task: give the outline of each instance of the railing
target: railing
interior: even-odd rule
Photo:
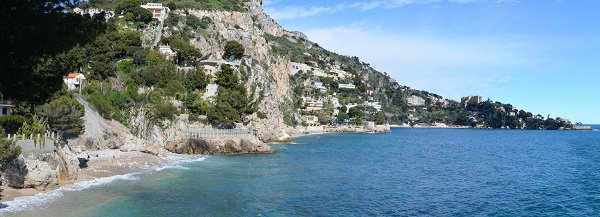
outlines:
[[[7,134],[7,138],[10,140],[16,141],[23,140],[31,140],[50,139],[58,139],[62,136],[58,134],[60,133],[54,132],[47,132],[43,134],[40,134],[40,133],[33,135],[35,134],[24,135],[26,134]]]
[[[251,129],[217,129],[207,128],[191,129],[185,128],[187,129],[182,129],[182,132],[186,135],[191,138],[208,138],[229,137],[242,138],[250,136],[254,134],[254,131]]]

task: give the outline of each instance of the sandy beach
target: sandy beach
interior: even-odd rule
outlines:
[[[128,174],[139,170],[145,168],[158,166],[167,162],[165,158],[152,155],[140,152],[122,152],[118,150],[104,150],[100,151],[91,151],[87,153],[90,157],[86,168],[81,168],[79,171],[77,180],[61,185],[63,186],[68,185],[83,181],[87,181],[105,177]],[[53,189],[45,191],[39,191],[33,188],[17,189],[5,186],[2,186],[2,198],[1,202],[11,201],[18,197],[31,196],[46,192],[49,192],[62,186],[57,186]],[[82,155],[81,158],[87,158],[87,156]]]

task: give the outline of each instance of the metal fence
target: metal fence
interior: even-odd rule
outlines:
[[[251,129],[218,129],[206,128],[192,129],[186,128],[181,131],[189,137],[194,138],[210,138],[227,137],[242,138],[253,135],[254,131]]]

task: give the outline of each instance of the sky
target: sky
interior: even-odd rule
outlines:
[[[460,100],[461,96],[475,95],[510,104],[518,108],[538,114],[567,118],[574,122],[600,124],[600,12],[600,1],[596,0],[345,0],[264,0],[265,11],[287,30],[304,32],[310,40],[331,51],[344,55],[357,56],[377,70],[387,73],[401,84],[439,94],[449,99]]]

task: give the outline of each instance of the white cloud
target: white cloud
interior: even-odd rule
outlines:
[[[354,25],[323,29],[313,29],[304,31],[310,39],[318,43],[325,48],[343,55],[357,56],[364,62],[370,63],[377,70],[388,73],[402,84],[438,93],[451,98],[475,93],[484,94],[498,86],[515,78],[516,74],[505,71],[499,72],[499,68],[510,70],[513,67],[524,63],[521,57],[507,43],[494,40],[470,38],[457,38],[427,37],[408,34],[396,34],[388,33],[376,28],[366,28],[354,23]]]

